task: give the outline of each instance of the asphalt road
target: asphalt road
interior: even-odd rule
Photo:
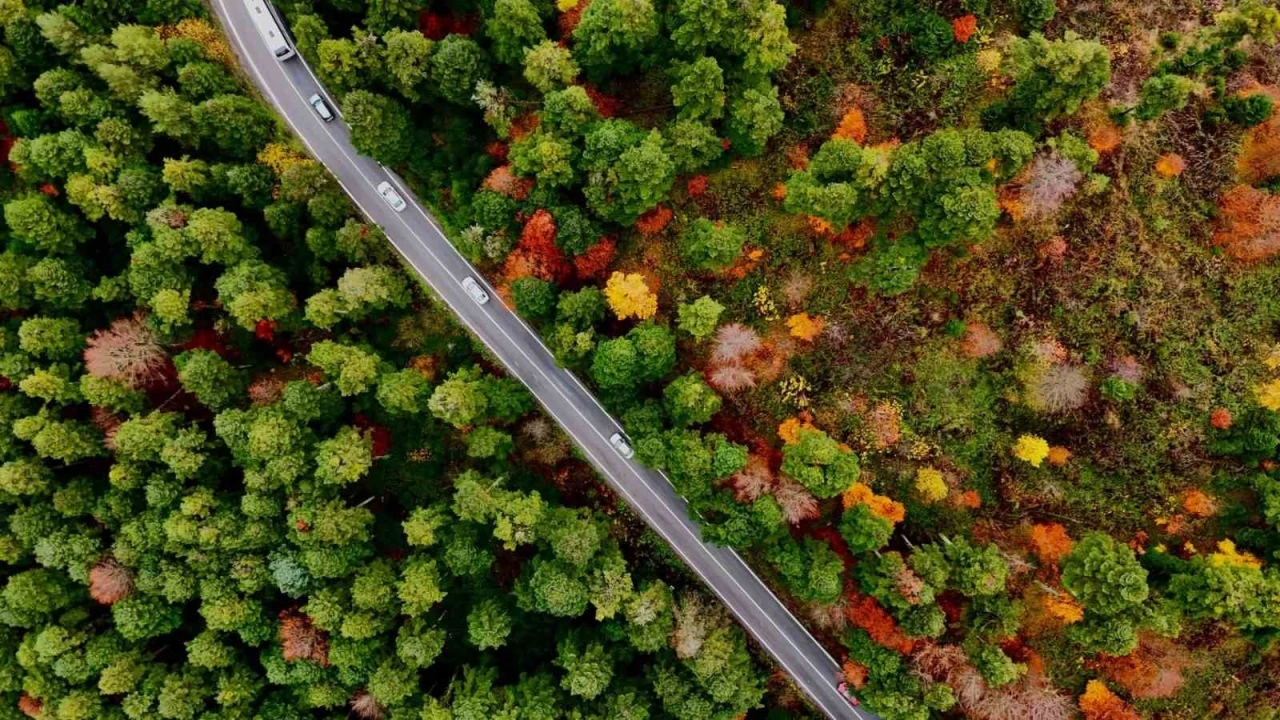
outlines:
[[[537,335],[513,312],[506,308],[482,275],[457,252],[440,227],[396,174],[355,151],[340,116],[328,124],[320,119],[307,100],[318,92],[335,111],[337,107],[300,56],[281,62],[268,51],[242,0],[213,0],[214,7],[247,75],[316,158],[325,165],[368,219],[379,225],[405,260],[512,374],[528,387],[547,413],[563,428],[605,480],[677,552],[824,715],[833,719],[877,720],[875,715],[850,705],[837,688],[840,671],[838,664],[733,550],[704,543],[684,503],[663,475],[618,455],[609,442],[610,435],[624,431],[574,375],[559,366]],[[389,181],[409,205],[402,212],[394,211],[375,190],[382,181]],[[472,277],[491,295],[488,303],[480,306],[460,287],[463,278]]]

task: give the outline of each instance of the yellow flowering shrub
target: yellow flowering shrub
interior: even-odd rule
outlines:
[[[637,273],[624,273],[615,271],[608,279],[604,294],[610,307],[619,319],[634,317],[638,319],[648,319],[657,312],[657,297],[649,289],[643,276]]]
[[[1280,378],[1267,383],[1255,386],[1255,391],[1259,404],[1265,408],[1274,411],[1280,411]]]
[[[166,29],[162,34],[190,39],[200,44],[204,49],[208,59],[230,66],[233,58],[231,49],[220,31],[206,20],[188,18],[180,21],[171,29]]]
[[[1261,560],[1249,552],[1239,552],[1231,539],[1224,539],[1217,543],[1218,551],[1209,556],[1209,563],[1215,566],[1248,567],[1260,569],[1262,565]]]
[[[942,472],[932,467],[924,467],[917,470],[915,482],[916,490],[925,502],[930,504],[945,498],[949,491]]]
[[[1040,467],[1049,454],[1050,446],[1044,439],[1030,434],[1020,436],[1013,447],[1012,452],[1015,457],[1035,467]]]
[[[784,444],[791,445],[799,442],[799,432],[803,429],[815,429],[813,425],[808,421],[803,421],[797,417],[791,417],[780,423],[777,429],[777,434]]]

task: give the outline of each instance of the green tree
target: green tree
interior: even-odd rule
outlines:
[[[356,150],[373,158],[386,165],[399,165],[407,161],[410,156],[414,141],[413,124],[407,110],[394,99],[363,90],[355,90],[345,96],[342,103],[345,118],[351,130],[352,143]]]
[[[78,356],[84,347],[84,334],[78,321],[74,318],[59,317],[55,318],[43,317],[33,317],[23,321],[17,332],[19,348],[36,357],[52,360],[69,360]]]
[[[493,5],[492,15],[484,24],[485,33],[490,39],[492,52],[499,62],[514,66],[520,65],[525,56],[526,49],[535,47],[540,43],[546,41],[546,34],[537,10],[529,0],[496,0]]]
[[[434,416],[456,428],[462,428],[481,420],[489,406],[482,382],[483,374],[477,366],[455,370],[433,392],[428,402],[428,406]]]
[[[421,33],[415,30],[392,30],[384,35],[386,70],[390,78],[392,86],[398,93],[411,102],[416,102],[421,98],[429,75],[430,57],[434,44]]]
[[[430,76],[436,92],[442,97],[452,103],[465,106],[470,104],[478,82],[488,78],[490,71],[486,54],[475,41],[463,35],[452,34],[436,44],[430,59]]]
[[[566,637],[557,645],[557,656],[553,663],[566,670],[560,685],[572,695],[590,700],[600,696],[608,687],[614,675],[613,659],[602,643],[595,641],[586,641],[571,637]]]
[[[722,398],[704,382],[700,374],[688,372],[669,383],[664,391],[664,405],[673,426],[681,427],[706,423],[720,409]]]
[[[745,232],[738,227],[721,222],[713,222],[705,218],[698,218],[680,236],[680,250],[683,258],[697,268],[709,270],[720,270],[732,265],[741,254],[746,239]]]
[[[472,645],[481,650],[498,648],[505,645],[513,627],[513,620],[509,612],[500,600],[492,597],[473,606],[467,616],[468,637]]]
[[[1079,541],[1062,561],[1062,585],[1083,604],[1087,611],[1106,616],[1118,615],[1142,603],[1148,598],[1147,571],[1138,562],[1131,549],[1100,532],[1091,532]]]
[[[383,373],[379,378],[376,398],[380,405],[388,412],[401,415],[415,415],[424,412],[431,395],[431,384],[418,370],[405,369],[399,371]]]
[[[622,224],[629,224],[666,198],[674,182],[675,166],[665,149],[665,142],[661,133],[656,129],[651,131],[635,144],[617,152],[616,163],[597,171],[594,167],[589,167],[591,174],[585,193],[588,205],[598,216]],[[592,135],[587,138],[588,152],[591,148]]]
[[[243,374],[219,355],[211,351],[198,349],[184,352],[174,357],[174,364],[178,371],[178,378],[184,389],[193,394],[203,404],[216,411],[226,408],[243,396],[246,386]]]
[[[748,87],[733,95],[729,102],[725,129],[734,149],[741,154],[751,156],[761,154],[768,140],[782,129],[784,114],[778,96],[777,88],[766,84],[754,87]]]
[[[306,359],[321,369],[344,397],[361,394],[374,387],[380,375],[382,362],[375,352],[358,347],[327,340],[314,344]]]
[[[720,316],[725,308],[709,296],[704,295],[691,303],[683,303],[679,305],[677,311],[678,321],[677,325],[680,330],[687,332],[696,339],[700,340],[710,335],[715,330]]]
[[[725,86],[723,72],[714,57],[704,56],[690,63],[676,63],[671,70],[674,81],[671,90],[679,118],[689,120],[716,120],[723,116],[725,101]]]
[[[783,451],[782,471],[808,488],[816,497],[823,498],[832,497],[843,492],[858,479],[860,472],[857,456],[849,449],[842,446],[823,432],[815,429],[802,428],[799,432],[797,442],[787,445]]]
[[[221,95],[202,102],[192,110],[191,119],[200,131],[201,135],[227,156],[238,159],[248,159],[254,157],[261,148],[276,135],[275,120],[268,110],[259,103],[241,95]]]
[[[319,442],[316,446],[316,480],[325,485],[346,486],[367,475],[373,464],[372,441],[369,435],[351,426],[342,426],[332,438]]]
[[[564,87],[571,84],[580,71],[569,50],[550,40],[544,40],[524,49],[523,64],[523,77],[540,92],[547,93]]]
[[[1197,89],[1198,85],[1194,80],[1180,75],[1164,74],[1148,78],[1141,87],[1138,104],[1133,108],[1135,116],[1140,120],[1148,121],[1156,120],[1167,112],[1180,110],[1186,106],[1192,93]]]
[[[1110,56],[1105,46],[1097,42],[1082,39],[1069,31],[1062,40],[1049,41],[1037,32],[1026,38],[1015,38],[1010,48],[1006,68],[1014,82],[1007,99],[1010,114],[1027,113],[1033,121],[1050,121],[1060,116],[1074,114],[1084,102],[1096,96],[1110,80]]]
[[[81,222],[71,213],[63,209],[46,195],[34,194],[8,201],[4,206],[4,218],[14,238],[34,248],[48,253],[67,254],[73,252],[78,245],[86,241],[92,234],[90,229]]]
[[[233,319],[244,329],[254,329],[260,321],[272,322],[281,320],[296,311],[296,300],[293,294],[289,291],[285,275],[277,269],[258,260],[245,260],[228,269],[218,279],[215,284],[221,302]]]
[[[640,62],[659,35],[658,13],[650,0],[601,0],[588,6],[574,32],[574,53],[581,65],[594,73],[617,72]]]

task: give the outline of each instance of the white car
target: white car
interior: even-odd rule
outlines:
[[[477,304],[484,305],[489,301],[489,296],[485,291],[473,277],[468,276],[462,280],[461,284],[463,288]]]
[[[618,433],[614,433],[609,439],[610,444],[619,455],[626,459],[631,459],[634,455],[634,450],[628,442],[626,438]]]
[[[377,192],[391,208],[398,212],[402,211],[408,206],[405,201],[389,182],[384,181],[377,186]]]
[[[334,114],[322,97],[318,94],[313,94],[308,100],[309,104],[313,107],[318,116],[325,122],[329,122],[333,120]]]

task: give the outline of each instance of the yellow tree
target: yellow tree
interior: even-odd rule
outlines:
[[[642,275],[635,273],[614,272],[606,282],[605,297],[610,307],[619,319],[634,317],[638,319],[648,319],[657,312],[657,297],[649,289]]]

